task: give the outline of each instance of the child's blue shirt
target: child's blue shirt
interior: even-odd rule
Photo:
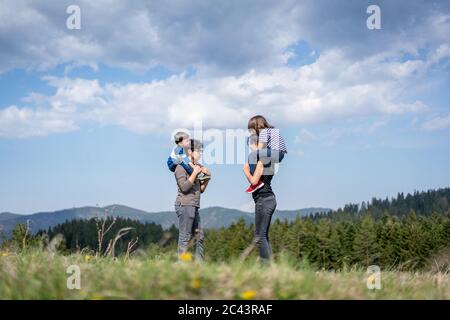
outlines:
[[[167,160],[167,164],[170,171],[174,172],[177,165],[182,165],[184,169],[189,173],[187,174],[192,174],[193,170],[189,164],[189,159],[185,153],[183,148],[179,146],[175,146]]]

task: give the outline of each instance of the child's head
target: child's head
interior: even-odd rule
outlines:
[[[190,143],[186,146],[184,148],[185,153],[187,154],[193,163],[197,163],[201,157],[201,154],[203,149],[203,145],[199,140],[193,139],[189,139]]]
[[[259,115],[256,115],[249,120],[248,124],[248,128],[251,132],[256,134],[259,135],[260,131],[263,129],[269,128],[273,128],[273,126],[269,124],[267,120],[263,116]]]
[[[187,133],[179,131],[174,135],[174,139],[175,143],[176,144],[181,147],[184,148],[188,146],[190,141],[189,136]]]

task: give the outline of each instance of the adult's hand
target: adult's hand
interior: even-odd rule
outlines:
[[[194,165],[193,170],[193,175],[197,176],[201,171],[202,173],[202,167],[198,165]]]
[[[201,167],[198,165],[194,165],[193,167],[193,171],[191,175],[190,175],[188,180],[193,184],[195,184],[195,179],[196,181],[197,176],[201,171]]]
[[[250,172],[250,168],[248,163],[244,164],[243,169],[245,175],[250,184],[254,185],[258,183],[262,175],[264,167],[263,168],[263,163],[260,161],[258,161],[256,167],[255,172],[254,170],[253,176]]]
[[[211,173],[206,167],[202,167],[202,171],[200,171],[206,175],[211,175]]]

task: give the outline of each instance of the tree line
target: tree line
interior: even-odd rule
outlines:
[[[398,193],[397,197],[390,199],[375,199],[359,204],[349,204],[337,210],[312,214],[305,217],[299,217],[291,222],[276,219],[271,228],[269,236],[273,251],[285,254],[297,261],[304,261],[321,269],[340,269],[353,265],[368,266],[374,263],[384,268],[410,269],[422,269],[439,260],[443,268],[450,267],[450,187],[408,194]],[[246,225],[242,220],[226,228],[209,231],[205,241],[211,260],[225,260],[241,255],[249,245],[253,237],[253,226]]]
[[[376,264],[383,268],[392,268],[408,270],[417,270],[429,266],[436,259],[444,260],[443,266],[448,265],[450,258],[450,187],[405,195],[401,192],[393,199],[376,199],[360,204],[349,204],[340,209],[297,218],[292,221],[281,221],[275,217],[269,235],[271,244],[275,255],[285,255],[300,263],[307,263],[319,269],[336,270],[357,265],[362,266]],[[106,219],[74,220],[63,223],[44,231],[40,231],[34,236],[26,232],[25,226],[21,225],[17,226],[13,233],[13,239],[9,241],[19,246],[40,242],[36,239],[48,241],[59,234],[63,234],[63,240],[58,249],[65,254],[86,249],[95,251],[99,254],[111,253],[108,248],[114,243],[114,255],[129,253],[130,249],[145,249],[150,246],[157,247],[162,252],[170,252],[175,250],[178,233],[177,228],[173,225],[167,230],[154,223],[144,223],[126,218],[114,217],[106,217]],[[253,225],[249,225],[242,219],[225,228],[206,230],[205,251],[207,259],[215,261],[225,261],[239,257],[245,259],[248,255],[252,255]]]
[[[116,217],[107,217],[102,219],[94,218],[88,220],[78,219],[65,222],[47,230],[38,232],[38,235],[45,236],[50,239],[59,234],[64,235],[63,247],[69,252],[80,251],[84,247],[102,254],[107,250],[109,243],[113,243],[117,239],[114,248],[115,252],[119,254],[129,250],[129,243],[135,243],[135,248],[144,248],[152,244],[157,244],[163,246],[168,245],[178,237],[178,230],[173,224],[168,230],[164,230],[161,225],[147,222],[143,223],[139,221],[128,218]]]
[[[312,214],[305,217],[297,217],[293,222],[275,220],[270,230],[269,238],[274,252],[286,254],[296,260],[309,263],[320,269],[339,269],[356,265],[365,266],[376,264],[384,268],[411,269],[421,269],[439,260],[443,267],[450,267],[450,187],[404,195],[400,193],[393,199],[375,199],[359,204],[349,204],[337,210]],[[242,220],[228,227],[217,230],[209,230],[206,239],[206,244],[211,260],[227,260],[242,254],[249,245],[253,237],[253,225],[248,225]]]
[[[420,216],[412,211],[404,217],[398,217],[387,214],[376,220],[369,212],[352,220],[344,221],[336,221],[326,218],[317,219],[307,218],[298,218],[292,222],[276,220],[271,227],[269,236],[273,251],[277,254],[284,254],[300,263],[306,262],[318,269],[336,270],[357,265],[365,267],[375,264],[385,269],[419,270],[434,263],[433,258],[440,254],[447,254],[444,258],[450,263],[450,210],[445,215],[434,213],[429,216]],[[205,248],[211,260],[224,261],[241,256],[253,239],[253,226],[247,224],[242,220],[226,228],[208,231],[206,238]]]

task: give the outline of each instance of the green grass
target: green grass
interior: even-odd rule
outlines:
[[[244,298],[263,299],[450,299],[450,275],[446,273],[413,273],[390,271],[382,272],[382,288],[378,290],[367,290],[365,270],[355,269],[337,272],[315,271],[306,265],[296,266],[287,259],[280,258],[277,262],[267,266],[262,266],[254,259],[244,262],[237,260],[224,263],[213,263],[177,262],[175,255],[156,256],[149,253],[141,253],[128,259],[123,257],[117,259],[94,257],[87,259],[85,255],[75,254],[65,256],[39,250],[32,250],[20,253],[8,252],[0,253],[0,299],[240,299]],[[66,268],[74,264],[81,268],[81,290],[69,290],[66,286],[67,277]]]

